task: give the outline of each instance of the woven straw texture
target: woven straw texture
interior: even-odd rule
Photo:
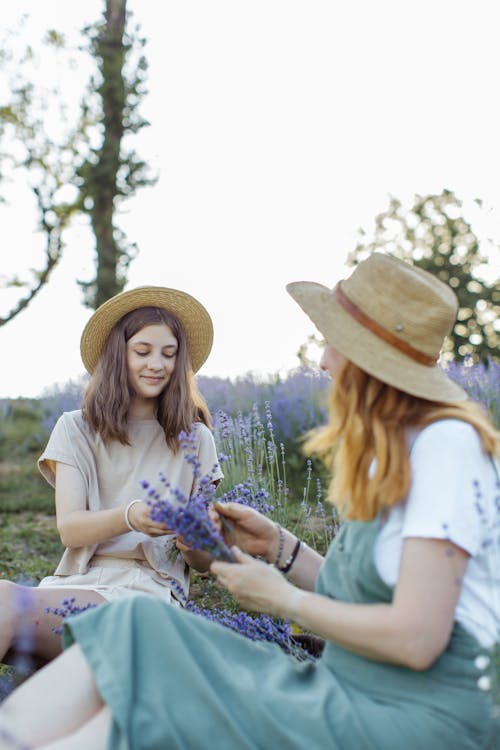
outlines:
[[[106,340],[113,326],[127,313],[135,309],[152,306],[166,309],[177,316],[186,334],[193,372],[197,372],[206,360],[212,347],[213,339],[213,326],[211,318],[202,304],[189,294],[175,289],[151,286],[144,286],[121,293],[102,304],[91,317],[82,334],[80,346],[82,360],[88,372],[92,373],[96,365]]]
[[[456,318],[457,302],[454,292],[434,276],[394,257],[380,253],[375,253],[357,266],[349,278],[340,282],[341,290],[362,312],[377,324],[417,350],[436,359],[436,364],[431,366],[420,363],[381,338],[357,320],[342,307],[333,290],[315,282],[299,281],[287,285],[287,290],[312,321],[327,341],[345,357],[373,376],[403,391],[422,398],[449,403],[464,400],[467,396],[459,386],[448,378],[437,362],[445,336],[450,332]]]

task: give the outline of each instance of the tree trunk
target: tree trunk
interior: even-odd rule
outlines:
[[[98,91],[102,100],[104,134],[101,147],[96,153],[97,161],[92,171],[94,176],[92,188],[93,205],[90,210],[91,221],[96,240],[96,274],[93,298],[90,303],[95,308],[123,289],[125,279],[120,276],[119,265],[122,252],[117,241],[114,223],[114,199],[118,192],[117,181],[117,174],[121,164],[120,153],[124,130],[123,121],[126,97],[123,69],[126,51],[124,36],[126,16],[126,0],[106,0],[105,25],[97,39],[96,51],[101,61],[102,82]]]

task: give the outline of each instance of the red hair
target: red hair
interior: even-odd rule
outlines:
[[[405,498],[410,488],[410,463],[406,431],[412,427],[423,427],[441,419],[459,419],[469,423],[476,429],[484,449],[489,455],[500,455],[500,435],[479,405],[469,401],[446,404],[426,400],[405,393],[379,380],[347,360],[336,377],[330,392],[329,423],[309,433],[304,446],[305,452],[318,454],[332,473],[328,499],[336,505],[346,518],[352,520],[372,520],[383,507],[391,507]],[[375,469],[370,476],[370,468],[375,459]]]

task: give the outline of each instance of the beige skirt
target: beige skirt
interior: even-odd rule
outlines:
[[[57,587],[63,589],[91,590],[97,592],[107,601],[113,601],[137,594],[149,594],[175,606],[181,606],[171,591],[167,580],[164,585],[153,578],[154,572],[147,563],[138,560],[105,556],[94,556],[89,563],[89,569],[87,573],[64,576],[54,575],[43,578],[38,585],[42,587]]]

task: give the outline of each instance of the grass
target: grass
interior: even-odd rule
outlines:
[[[15,581],[27,580],[37,584],[44,576],[52,574],[62,554],[63,550],[56,527],[55,516],[29,510],[16,513],[6,512],[0,512],[0,577]]]

